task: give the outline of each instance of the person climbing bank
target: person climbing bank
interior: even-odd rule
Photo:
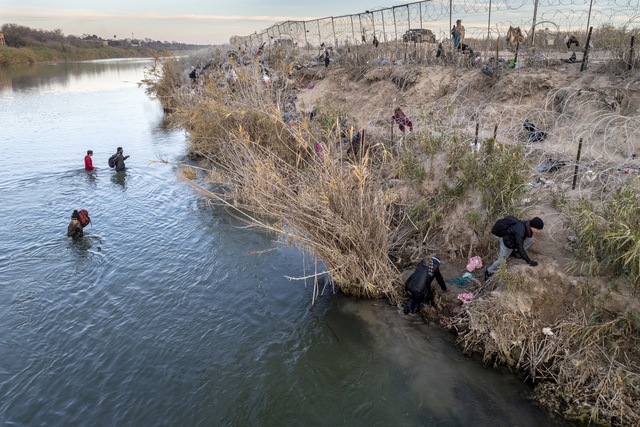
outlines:
[[[434,278],[435,278],[443,292],[448,292],[446,285],[440,270],[441,261],[437,256],[433,256],[428,263],[423,260],[421,260],[417,268],[407,280],[405,284],[405,289],[411,295],[405,306],[403,312],[405,314],[418,312],[422,303],[426,302],[434,306],[434,296],[431,284]]]
[[[504,236],[500,238],[500,246],[498,259],[490,266],[486,269],[484,277],[485,280],[492,276],[509,257],[515,249],[518,256],[534,268],[538,263],[530,259],[526,251],[534,243],[534,237],[544,228],[544,223],[542,219],[537,216],[529,220],[520,220],[509,226],[506,230]]]

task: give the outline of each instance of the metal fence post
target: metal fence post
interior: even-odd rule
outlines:
[[[396,40],[398,39],[397,34],[397,26],[396,22],[395,9],[396,8],[395,5],[392,9],[394,25],[394,40]]]
[[[448,31],[451,39],[454,36],[451,34],[452,24],[452,0],[450,0],[449,5],[449,27]]]
[[[572,190],[574,190],[576,186],[577,177],[579,165],[580,158],[581,156],[582,142],[582,138],[580,138],[579,143],[575,167],[574,172],[572,187]]]
[[[355,33],[353,19],[353,15],[350,16],[351,20],[352,33],[353,41],[354,46],[356,43]]]
[[[334,19],[335,18],[331,17],[332,28],[334,40],[334,44],[337,50],[338,45],[337,38],[336,39],[335,28]]]
[[[375,37],[376,32],[375,25],[375,16],[373,12],[369,12],[371,16],[373,32],[373,33]]]
[[[591,39],[592,31],[593,27],[590,27],[587,38],[586,43],[585,49],[584,50],[582,62],[580,72],[581,70],[581,72],[585,70],[587,66],[588,57],[589,53],[590,37]]]
[[[491,10],[492,4],[491,0],[489,0],[488,20],[487,39],[487,49],[486,54],[487,58],[489,56],[490,46],[490,36]]]
[[[534,0],[534,7],[532,24],[531,33],[531,46],[534,50],[535,48],[534,40],[535,34],[535,30],[537,18],[538,0]]]

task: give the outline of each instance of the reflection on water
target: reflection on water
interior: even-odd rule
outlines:
[[[120,171],[114,171],[111,176],[111,181],[116,184],[120,186],[124,189],[126,189],[125,181],[126,177],[126,170],[122,170]]]
[[[137,85],[150,61],[111,61],[73,64],[46,64],[0,72],[0,81],[11,81],[11,90],[0,91],[3,113],[2,141],[11,141],[11,154],[0,158],[0,423],[10,425],[431,425],[448,426],[485,425],[558,426],[525,399],[526,388],[511,376],[503,376],[463,357],[449,335],[378,301],[359,301],[325,293],[311,308],[311,286],[287,280],[285,276],[305,276],[302,254],[293,249],[276,246],[268,234],[245,229],[222,207],[212,206],[178,178],[175,163],[186,160],[184,133],[167,130],[160,106],[150,100]],[[93,219],[78,242],[65,237],[70,211],[86,208]],[[107,167],[107,160],[117,146],[127,146],[127,169],[119,173]],[[87,149],[93,149],[96,172],[85,173],[82,162]],[[172,163],[153,162],[165,158]]]
[[[26,64],[4,68],[0,74],[0,90],[7,92],[28,90],[42,92],[66,90],[71,87],[75,91],[94,91],[106,88],[111,88],[120,83],[136,83],[143,78],[127,81],[122,79],[132,77],[130,73],[132,65],[150,66],[149,59],[110,59],[108,60],[73,62]]]

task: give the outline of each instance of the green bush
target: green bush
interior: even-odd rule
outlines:
[[[636,181],[631,184],[619,187],[611,193],[610,198],[599,211],[589,200],[582,199],[568,207],[564,217],[566,226],[574,231],[578,238],[577,249],[581,260],[574,264],[573,269],[588,275],[600,274],[614,277],[622,273],[628,275],[631,280],[631,287],[633,291],[637,291],[640,285],[640,218],[638,214],[640,210],[640,184]]]

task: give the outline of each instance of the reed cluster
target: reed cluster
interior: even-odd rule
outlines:
[[[619,426],[638,425],[640,421],[640,376],[638,369],[640,334],[640,319],[630,314],[619,316],[601,310],[587,311],[576,308],[568,308],[568,313],[553,318],[543,314],[544,308],[535,281],[528,276],[525,269],[514,271],[501,271],[497,278],[466,308],[462,315],[456,317],[451,325],[459,334],[458,341],[466,353],[480,352],[486,364],[505,365],[526,375],[526,379],[534,385],[538,400],[551,410],[568,419]],[[553,283],[554,288],[542,292],[568,292],[560,283]]]

